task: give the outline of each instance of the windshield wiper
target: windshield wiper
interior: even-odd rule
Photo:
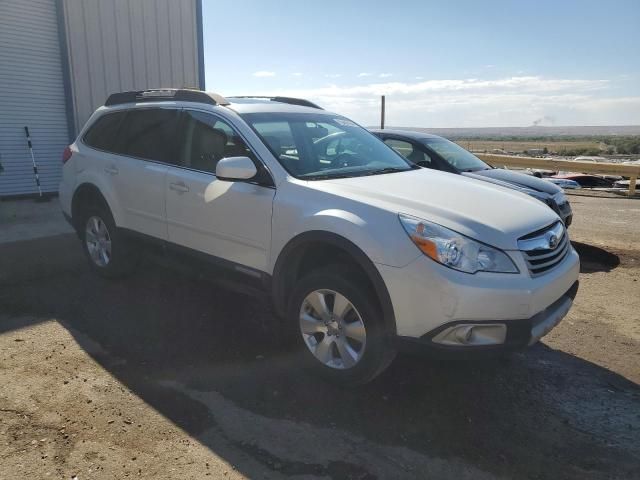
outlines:
[[[306,180],[324,180],[328,179],[351,178],[365,176],[382,174],[400,172],[412,170],[414,168],[387,167],[379,169],[367,171],[353,171],[345,173],[321,173],[309,175],[309,174],[303,175],[299,178]]]
[[[383,168],[369,171],[363,174],[366,175],[375,175],[382,174],[399,172],[403,172],[411,170],[413,168],[407,168],[409,169],[397,167],[387,167]]]
[[[324,174],[306,175],[302,175],[300,178],[304,180],[323,180],[330,179],[349,178],[355,176],[352,174],[348,174],[345,173],[341,174]]]

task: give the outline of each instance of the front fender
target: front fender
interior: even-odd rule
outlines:
[[[301,216],[293,229],[294,236],[311,231],[321,231],[330,232],[344,238],[356,245],[374,263],[400,267],[408,264],[420,255],[403,230],[396,215],[386,212],[349,211],[334,208],[321,210]]]
[[[298,235],[289,241],[282,250],[275,264],[272,280],[272,294],[275,308],[279,315],[285,316],[288,294],[286,285],[291,285],[294,280],[292,275],[297,268],[300,260],[311,246],[315,247],[320,244],[339,248],[348,254],[355,263],[360,267],[371,283],[382,308],[383,320],[389,333],[396,333],[395,317],[392,303],[386,285],[378,268],[366,254],[355,244],[338,234],[325,231],[315,231],[311,230]]]

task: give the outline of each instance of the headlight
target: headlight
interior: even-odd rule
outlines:
[[[456,232],[434,223],[406,215],[400,214],[399,219],[406,232],[417,247],[426,255],[432,259],[448,267],[467,273],[473,273],[480,271],[503,273],[518,273],[519,271],[509,256],[500,250],[473,240]]]
[[[553,198],[557,205],[560,205],[568,201],[567,200],[567,199],[564,193],[564,192],[561,191],[553,195]]]

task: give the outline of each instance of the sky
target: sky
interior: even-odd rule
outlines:
[[[368,126],[379,124],[381,95],[386,95],[387,125],[411,127],[486,127],[546,125],[640,125],[640,0],[558,0],[514,1],[340,0],[203,0],[203,19],[206,89],[225,95],[288,95],[310,99],[319,105]]]

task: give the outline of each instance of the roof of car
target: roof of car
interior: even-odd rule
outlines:
[[[105,107],[121,108],[135,104],[162,104],[182,102],[207,104],[207,105],[228,107],[239,113],[256,113],[260,112],[271,113],[281,112],[286,113],[296,112],[301,113],[320,113],[324,111],[320,106],[306,99],[283,96],[253,96],[225,97],[216,93],[192,89],[158,88],[146,90],[120,92],[109,95],[104,105]]]
[[[310,107],[278,102],[260,98],[243,98],[239,99],[233,98],[228,98],[230,104],[225,106],[240,114],[255,113],[312,113],[318,115],[336,115],[321,109]]]
[[[385,133],[394,135],[401,136],[415,140],[419,140],[429,138],[444,138],[437,135],[416,131],[411,130],[397,129],[388,129],[368,129],[373,133],[379,133],[377,134]]]

